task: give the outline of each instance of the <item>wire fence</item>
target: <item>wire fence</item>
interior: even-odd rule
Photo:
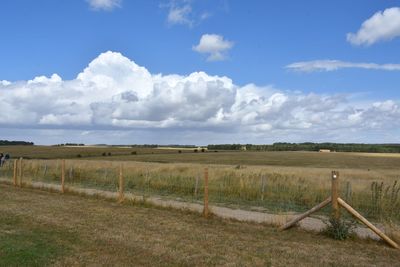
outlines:
[[[123,165],[123,184],[124,192],[147,197],[155,196],[190,202],[202,203],[204,196],[204,165],[183,166],[178,164],[151,164],[141,163],[133,164],[110,161],[99,161],[67,160],[64,169],[65,187],[89,188],[113,192],[118,192],[120,187],[119,172],[121,164]],[[324,200],[330,193],[329,172],[327,176],[326,182],[316,181],[286,174],[245,171],[234,169],[222,169],[217,166],[209,166],[208,196],[210,204],[225,206],[232,206],[244,209],[255,209],[268,212],[285,212],[292,211],[301,212],[307,210]],[[358,181],[353,182],[349,176],[340,186],[340,196],[348,203],[367,217],[376,221],[385,221],[400,222],[400,180],[363,182]],[[0,169],[0,177],[12,182],[16,174],[17,184],[43,183],[60,185],[62,173],[62,160],[27,160],[17,160],[17,168],[15,172],[13,160],[7,161]]]

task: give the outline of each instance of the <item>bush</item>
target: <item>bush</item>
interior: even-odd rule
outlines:
[[[111,156],[111,152],[108,152],[108,156]]]
[[[205,152],[205,149],[203,148],[202,147],[201,152]]]
[[[132,155],[137,155],[137,152],[136,151],[132,151],[131,154]]]
[[[352,236],[352,231],[355,226],[355,222],[354,221],[348,222],[345,221],[340,219],[338,220],[334,218],[330,218],[328,222],[325,223],[327,223],[327,227],[323,230],[323,233],[332,238],[338,240],[344,240]]]
[[[182,153],[182,150],[178,150],[178,153]]]
[[[106,156],[107,155],[105,151],[104,153],[103,151],[102,156]]]
[[[80,154],[78,154],[77,157],[80,158],[83,156]]]
[[[194,149],[194,152],[197,153],[198,151],[198,149]]]

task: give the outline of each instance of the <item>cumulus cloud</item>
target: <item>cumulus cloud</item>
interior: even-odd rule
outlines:
[[[198,45],[194,46],[193,47],[192,49],[197,52],[204,54],[208,54],[208,56],[207,60],[210,61],[218,61],[225,60],[227,56],[226,55],[227,51],[231,49],[233,47],[234,43],[230,41],[224,39],[224,37],[220,35],[214,34],[205,34],[201,36],[201,37]]]
[[[350,101],[346,96],[334,95],[307,94],[283,91],[270,86],[262,87],[252,84],[238,86],[228,77],[212,76],[202,72],[195,72],[188,75],[170,75],[154,74],[119,53],[109,51],[97,56],[74,80],[64,80],[56,73],[50,77],[40,76],[28,81],[0,82],[0,105],[3,111],[0,115],[0,128],[5,129],[24,128],[34,132],[49,129],[61,131],[69,130],[88,140],[100,131],[106,131],[127,139],[135,133],[139,133],[144,140],[158,131],[168,131],[167,136],[175,136],[176,140],[182,140],[196,142],[201,139],[226,141],[251,140],[255,142],[283,140],[311,136],[315,138],[328,137],[333,133],[340,134],[353,131],[383,131],[392,132],[400,127],[400,109],[398,101],[390,100],[359,105]],[[214,140],[212,136],[220,136]]]
[[[86,0],[89,4],[92,9],[97,10],[104,10],[109,11],[121,6],[121,4],[122,0]]]
[[[397,71],[400,71],[400,64],[385,64],[367,63],[363,63],[349,62],[337,60],[316,60],[312,61],[305,61],[292,63],[286,66],[286,68],[296,71],[303,72],[329,71],[335,71],[344,68],[357,68],[373,70]]]
[[[360,29],[355,33],[347,33],[347,41],[354,45],[371,45],[377,42],[390,40],[400,36],[400,7],[394,7],[383,10],[376,13],[370,18],[363,22]]]

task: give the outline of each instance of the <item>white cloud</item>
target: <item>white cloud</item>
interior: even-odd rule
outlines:
[[[86,0],[89,4],[92,9],[97,10],[104,10],[109,11],[121,6],[121,4],[122,0]]]
[[[208,58],[206,59],[209,61],[218,61],[225,60],[227,51],[231,49],[233,47],[234,43],[230,41],[226,40],[224,40],[224,37],[220,35],[214,34],[204,34],[200,39],[199,44],[193,47],[192,49],[197,52],[205,54],[209,54]]]
[[[211,16],[211,13],[204,11],[200,12],[200,11],[193,10],[193,0],[170,0],[165,4],[159,5],[163,8],[168,8],[167,23],[170,25],[185,25],[189,27],[192,27],[199,24],[203,21],[207,19]]]
[[[394,7],[383,10],[376,13],[370,18],[363,22],[360,28],[357,33],[347,33],[347,41],[354,45],[371,45],[377,42],[390,40],[400,36],[400,7]]]
[[[301,72],[329,71],[335,71],[344,68],[357,68],[373,70],[397,71],[400,71],[400,64],[387,64],[365,63],[361,63],[349,62],[337,60],[315,60],[313,61],[305,61],[292,63],[286,66],[286,68]]]
[[[391,100],[359,104],[352,99],[338,95],[305,94],[300,92],[287,92],[269,86],[261,87],[251,84],[237,87],[229,77],[211,76],[203,72],[195,72],[186,76],[153,74],[122,55],[114,52],[107,52],[98,56],[74,80],[62,80],[56,73],[50,77],[41,76],[28,81],[0,83],[0,105],[3,111],[0,115],[0,127],[5,138],[16,131],[6,129],[29,129],[25,133],[28,139],[32,132],[42,136],[45,129],[51,129],[59,131],[70,131],[71,140],[90,143],[119,143],[120,139],[112,140],[112,138],[123,138],[125,143],[130,142],[178,143],[182,142],[191,143],[234,142],[254,142],[263,143],[277,141],[300,141],[309,140],[352,141],[356,133],[371,133],[381,131],[391,135],[387,142],[393,142],[400,125],[400,107],[398,102]],[[50,140],[55,140],[50,135],[51,130],[46,130]],[[56,140],[69,139],[65,137]]]
[[[172,2],[170,5],[168,14],[167,18],[167,22],[172,25],[177,24],[181,24],[191,26],[189,27],[193,26],[193,21],[190,17],[190,16],[192,12],[192,8],[188,1],[183,3],[185,4],[181,5],[176,4],[176,2]]]

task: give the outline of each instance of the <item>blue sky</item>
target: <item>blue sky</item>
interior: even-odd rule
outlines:
[[[18,114],[29,114],[30,120],[10,116],[0,119],[1,137],[31,139],[39,143],[70,141],[104,142],[117,135],[111,142],[138,143],[155,142],[161,139],[163,143],[195,142],[206,143],[220,142],[267,143],[277,141],[330,141],[355,142],[354,133],[362,133],[361,142],[399,142],[397,126],[399,114],[400,85],[400,18],[397,12],[400,1],[260,1],[206,0],[149,0],[143,1],[113,0],[30,1],[18,0],[5,0],[0,3],[0,31],[2,36],[0,44],[0,79],[5,81],[0,89],[0,104],[18,109]],[[121,69],[128,77],[132,68],[124,63],[124,59],[143,67],[152,75],[162,74],[166,83],[180,83],[170,81],[169,75],[178,74],[185,83],[209,78],[190,77],[190,73],[205,72],[211,80],[225,89],[234,90],[236,102],[254,93],[261,104],[250,109],[249,105],[239,111],[233,102],[223,104],[219,102],[212,108],[205,110],[208,116],[181,117],[173,114],[157,121],[148,111],[138,112],[145,108],[156,110],[149,101],[158,97],[155,93],[140,93],[140,89],[119,84]],[[106,73],[117,82],[106,88],[95,87],[98,94],[115,90],[107,99],[92,99],[88,95],[86,103],[80,103],[83,113],[90,113],[86,121],[74,121],[77,114],[63,107],[50,105],[46,111],[30,107],[34,93],[69,89],[82,86],[74,83],[79,73],[84,72],[90,62],[115,66]],[[109,101],[114,108],[109,124],[97,124],[93,105]],[[278,108],[286,110],[285,105],[299,105],[298,110],[294,109],[282,117],[264,110],[273,102],[277,93],[283,96]],[[331,109],[329,115],[309,106],[304,113],[302,101],[311,95],[320,99],[321,106],[328,105]],[[348,134],[334,133],[320,122],[322,118],[338,121],[339,128],[352,129]],[[130,93],[146,101],[139,105],[118,104],[115,99]],[[223,91],[209,84],[210,95],[216,97]],[[63,84],[51,84],[50,78],[55,72]],[[37,85],[27,82],[39,76],[48,77]],[[22,97],[20,91],[32,89],[32,98]],[[251,136],[236,128],[238,124],[250,129]],[[31,131],[28,135],[14,133],[21,128]],[[232,80],[232,89],[229,82],[219,80],[223,75]],[[358,125],[343,120],[357,117]],[[149,91],[153,92],[157,79],[153,78]],[[194,90],[203,90],[202,85],[193,83]],[[162,112],[169,110],[166,104],[157,108]],[[331,98],[336,100],[334,107],[326,103]],[[155,122],[163,127],[147,124],[142,121]],[[164,138],[165,131],[170,132],[171,139]],[[172,95],[181,89],[168,89]],[[188,95],[181,95],[177,98],[188,100]],[[111,50],[116,54],[99,55]],[[78,102],[71,96],[70,105]],[[387,124],[382,124],[382,118],[388,118]],[[99,81],[93,73],[89,78]],[[319,119],[304,119],[316,115]],[[185,103],[177,101],[180,108]],[[254,85],[251,91],[246,85]],[[221,118],[218,124],[213,118]]]

